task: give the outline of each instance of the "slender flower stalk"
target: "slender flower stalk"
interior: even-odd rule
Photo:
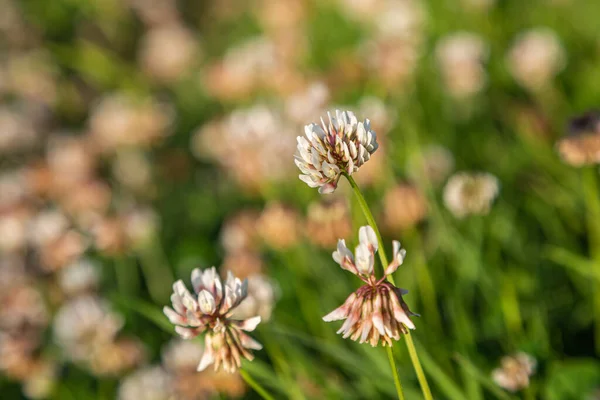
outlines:
[[[369,224],[373,229],[376,235],[379,245],[379,256],[383,268],[388,265],[387,259],[381,236],[375,220],[366,201],[354,179],[347,174],[343,174],[348,180],[357,198],[361,208]],[[413,366],[417,375],[425,400],[434,400],[423,370],[409,330],[408,329],[405,335],[407,345]],[[387,347],[388,356],[395,378],[396,387],[399,398],[403,398],[399,379],[397,375],[396,368],[394,361],[391,347]],[[385,278],[395,287],[393,276],[389,275]]]
[[[255,379],[251,377],[249,373],[243,369],[240,369],[239,372],[245,382],[265,400],[274,400],[274,398],[258,383]]]

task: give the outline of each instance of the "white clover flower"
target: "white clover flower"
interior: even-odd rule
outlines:
[[[175,390],[173,386],[173,381],[171,377],[164,369],[159,366],[148,366],[134,372],[121,381],[118,391],[118,400],[135,400],[139,399],[152,400],[171,400],[175,399]]]
[[[517,82],[524,87],[530,90],[535,91],[543,88],[549,84],[555,76],[563,70],[566,65],[567,59],[567,54],[556,32],[548,28],[536,28],[520,34],[515,43],[507,55],[506,61],[509,70]]]
[[[247,280],[242,281],[234,277],[230,271],[224,284],[218,275],[216,269],[212,268],[202,271],[195,269],[192,273],[193,296],[181,280],[175,282],[171,299],[173,308],[164,307],[164,313],[174,325],[177,333],[184,339],[191,339],[205,332],[205,350],[197,371],[202,371],[213,363],[216,372],[221,366],[226,372],[235,372],[241,365],[241,356],[251,361],[253,357],[249,349],[260,350],[262,346],[242,331],[253,331],[261,320],[260,316],[239,320],[232,317],[233,310],[247,297]]]
[[[458,218],[462,218],[468,215],[484,215],[488,213],[492,203],[499,191],[499,183],[497,178],[491,174],[487,173],[463,173],[454,174],[448,181],[444,190],[444,202],[447,208]]]
[[[305,126],[305,137],[299,136],[297,140],[297,152],[294,157],[296,164],[302,173],[298,177],[311,187],[319,187],[319,193],[331,193],[336,189],[338,181],[342,173],[353,174],[363,165],[378,148],[376,133],[372,130],[368,118],[363,122],[359,122],[353,112],[336,110],[335,117],[328,113],[329,119],[329,125],[321,119],[322,126],[314,123]]]
[[[492,373],[492,377],[497,385],[509,391],[514,392],[521,390],[529,386],[530,377],[535,371],[537,361],[530,355],[524,352],[520,352],[514,355],[503,357],[501,361],[501,367],[496,369]]]
[[[106,345],[113,342],[124,323],[122,316],[113,312],[105,300],[89,295],[74,298],[60,308],[54,320],[54,336],[57,343],[62,347],[69,357],[75,361],[88,361],[92,350],[102,348]]]
[[[346,320],[337,333],[342,334],[346,338],[362,343],[367,342],[376,347],[381,339],[384,346],[392,344],[392,339],[399,340],[401,333],[406,333],[408,329],[416,329],[410,318],[411,315],[418,315],[411,312],[401,296],[408,291],[396,287],[386,280],[387,276],[393,273],[403,263],[406,252],[397,241],[393,241],[393,259],[384,272],[384,276],[378,279],[374,275],[374,256],[378,249],[377,237],[373,229],[369,226],[362,226],[359,231],[359,243],[354,254],[347,248],[344,239],[339,240],[337,250],[332,254],[333,258],[342,268],[351,272],[359,277],[365,284],[349,296],[343,305],[326,315],[323,320],[327,322],[339,320]]]

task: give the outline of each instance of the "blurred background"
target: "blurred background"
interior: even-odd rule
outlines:
[[[203,351],[201,341],[180,342],[162,313],[175,278],[188,282],[192,268],[214,266],[250,280],[250,296],[243,304],[244,312],[264,318],[255,335],[265,346],[245,368],[278,399],[393,399],[395,392],[385,352],[335,336],[340,323],[325,324],[320,318],[342,303],[360,283],[330,259],[338,238],[355,245],[358,227],[366,223],[345,180],[333,195],[320,195],[300,181],[292,156],[304,126],[336,108],[353,110],[359,119],[370,118],[381,148],[355,176],[376,215],[386,241],[400,240],[409,253],[395,277],[412,311],[419,313],[413,335],[429,382],[437,399],[599,399],[600,395],[600,205],[596,166],[577,168],[563,162],[555,148],[569,118],[600,104],[600,2],[580,0],[323,0],[178,1],[170,0],[0,0],[0,390],[2,399],[200,399],[259,398],[237,374],[194,372]],[[420,398],[419,386],[402,340],[394,347],[407,398]]]

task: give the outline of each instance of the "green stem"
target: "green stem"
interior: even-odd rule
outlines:
[[[600,217],[600,203],[598,196],[597,169],[593,168],[588,168],[583,170],[583,182],[584,198],[587,215],[588,233],[590,252],[591,257],[594,264],[594,269],[596,277],[600,278],[600,224],[597,222]],[[596,354],[600,354],[600,281],[593,283],[595,289],[593,291],[593,306],[595,310],[596,321],[595,324],[595,340]]]
[[[376,234],[379,244],[379,250],[378,252],[383,270],[387,267],[388,263],[382,238],[376,222],[366,201],[354,179],[350,175],[344,174],[352,187],[361,208],[367,220],[368,224],[372,227]],[[422,368],[413,342],[409,332],[404,335],[412,363],[421,387],[423,395],[426,400],[434,400],[426,378]],[[399,398],[402,399],[402,390],[397,372],[392,359],[388,352],[392,369],[395,376],[395,383]],[[391,275],[387,277],[388,281],[395,286],[394,278]]]
[[[394,357],[393,350],[391,346],[387,347],[386,346],[386,350],[391,369],[392,369],[392,373],[397,394],[399,400],[403,400],[405,399],[403,394],[402,387],[397,369]]]
[[[249,375],[247,371],[240,369],[239,371],[241,375],[245,382],[265,400],[274,400],[274,398],[255,380]]]

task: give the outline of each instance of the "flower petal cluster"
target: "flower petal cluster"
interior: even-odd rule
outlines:
[[[409,329],[416,329],[410,318],[411,315],[418,315],[411,312],[401,297],[408,291],[396,287],[386,280],[387,276],[393,273],[403,262],[406,252],[397,240],[393,242],[393,261],[386,267],[383,277],[379,279],[375,278],[374,270],[375,254],[378,249],[377,237],[373,229],[369,226],[364,226],[359,229],[359,243],[356,247],[354,253],[347,248],[344,239],[339,240],[337,249],[333,254],[333,258],[342,268],[358,276],[365,284],[349,296],[344,304],[325,316],[323,320],[327,322],[339,320],[346,320],[337,333],[342,334],[346,338],[363,343],[367,342],[376,347],[381,339],[383,346],[392,346],[392,339],[399,340],[401,333],[407,333]]]
[[[224,284],[213,267],[203,271],[196,269],[192,271],[192,283],[194,294],[190,292],[181,280],[177,281],[173,286],[174,292],[171,297],[172,307],[164,307],[164,313],[174,325],[177,333],[184,339],[190,339],[205,333],[205,351],[198,367],[198,372],[205,369],[213,363],[215,371],[222,367],[226,372],[235,372],[241,365],[241,357],[252,360],[253,356],[249,350],[259,350],[263,347],[243,331],[253,331],[261,320],[260,316],[239,320],[232,317],[233,310],[248,296],[248,285],[247,280],[242,281],[229,272]]]
[[[301,172],[299,178],[311,187],[318,187],[320,193],[331,193],[336,189],[338,181],[342,173],[353,174],[363,165],[378,148],[376,134],[371,128],[369,119],[359,122],[353,112],[335,110],[335,117],[328,113],[329,123],[327,124],[321,118],[321,125],[313,123],[305,126],[305,137],[299,136],[297,140],[297,152],[295,156],[295,162]]]

